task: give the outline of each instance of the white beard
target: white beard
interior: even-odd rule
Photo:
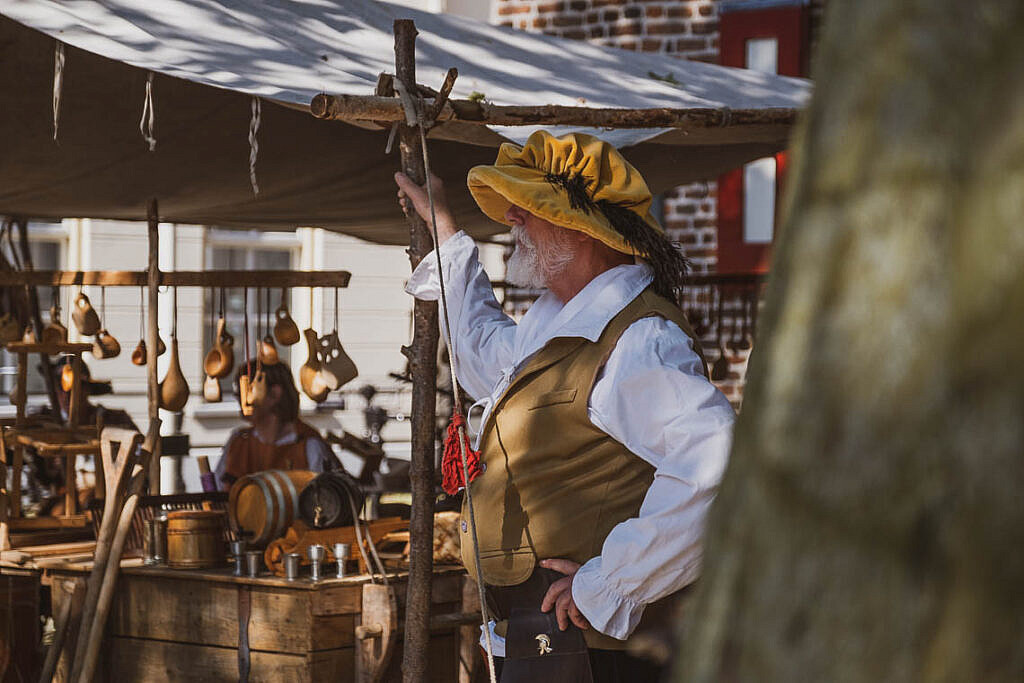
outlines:
[[[516,246],[506,265],[506,281],[515,286],[536,289],[546,288],[551,280],[564,272],[575,256],[575,250],[570,240],[554,235],[540,250],[521,225],[513,225],[511,230]]]
[[[513,225],[511,231],[513,237],[515,241],[515,247],[506,264],[506,279],[510,284],[520,287],[538,289],[545,288],[547,282],[542,269],[539,255],[535,245],[520,225]]]

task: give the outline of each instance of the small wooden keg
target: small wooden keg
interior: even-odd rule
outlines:
[[[269,470],[240,477],[232,486],[229,493],[228,510],[233,527],[247,537],[252,547],[264,547],[270,542],[284,535],[295,519],[299,517],[299,496],[304,487],[316,477],[316,473],[303,470]]]
[[[167,565],[174,568],[205,568],[223,565],[226,559],[224,535],[225,523],[223,511],[185,510],[167,513]]]

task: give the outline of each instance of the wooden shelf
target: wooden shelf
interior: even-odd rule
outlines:
[[[13,518],[8,521],[12,532],[20,532],[72,528],[82,528],[90,525],[89,514],[75,514],[74,515],[55,517]]]
[[[95,437],[95,427],[81,427],[71,431],[64,429],[50,429],[15,427],[7,427],[4,432],[4,439],[35,450],[37,454],[43,457],[57,457],[69,455],[95,455],[100,453],[100,441]]]
[[[49,344],[22,342],[8,342],[5,347],[9,352],[16,353],[44,353],[48,355],[56,355],[62,353],[75,354],[90,351],[94,346],[90,343],[71,343]]]

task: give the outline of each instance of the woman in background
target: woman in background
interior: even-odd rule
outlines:
[[[284,362],[261,367],[267,382],[266,397],[253,406],[252,415],[242,417],[251,424],[234,430],[224,447],[222,456],[215,469],[218,485],[221,490],[228,490],[237,478],[257,472],[276,469],[322,471],[335,469],[338,465],[337,458],[317,430],[299,419],[299,396],[289,367]],[[239,379],[248,364],[242,363],[234,378],[237,397]]]

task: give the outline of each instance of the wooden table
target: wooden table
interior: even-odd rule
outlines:
[[[368,575],[326,579],[314,584],[307,578],[291,581],[267,575],[256,578],[232,576],[230,568],[207,570],[177,570],[164,567],[144,567],[138,559],[124,559],[107,630],[98,679],[113,681],[238,681],[239,598],[247,592],[250,605],[249,641],[251,669],[249,681],[355,681],[355,632],[361,618],[363,587],[370,579]],[[432,593],[432,617],[444,615],[432,631],[429,681],[448,683],[468,679],[459,669],[460,649],[464,660],[474,658],[474,629],[453,617],[463,611],[465,593],[469,610],[476,590],[459,567],[436,567]],[[91,568],[90,562],[40,559],[37,564],[52,587],[55,614],[68,596],[64,579],[85,576]],[[398,623],[403,623],[407,575],[398,572],[389,579],[395,585],[399,608]],[[400,681],[401,645],[400,639],[383,681]],[[57,680],[65,680],[66,672],[58,671]]]

